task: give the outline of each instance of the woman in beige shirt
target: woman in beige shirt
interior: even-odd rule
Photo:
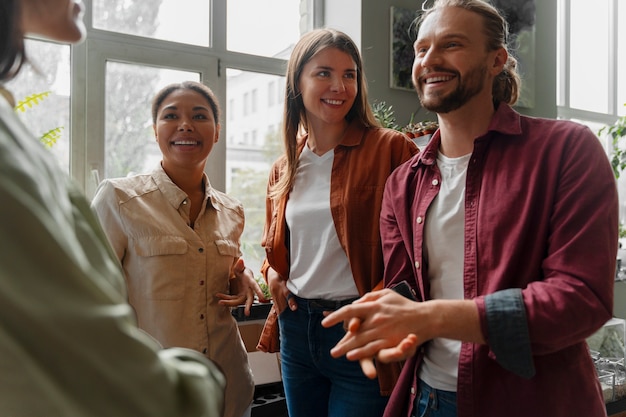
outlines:
[[[139,326],[153,336],[165,347],[176,346],[191,348],[201,352],[218,364],[226,375],[225,417],[238,417],[249,415],[254,383],[236,321],[231,315],[229,307],[241,303],[246,296],[229,296],[225,294],[237,292],[231,286],[235,266],[240,257],[240,239],[244,226],[244,209],[238,201],[212,188],[204,171],[207,159],[219,135],[219,106],[213,92],[201,83],[186,82],[167,86],[153,99],[152,110],[155,136],[163,157],[161,162],[151,173],[104,181],[100,186],[92,203],[123,267],[129,291],[129,300],[137,314]],[[254,281],[247,268],[239,278]]]

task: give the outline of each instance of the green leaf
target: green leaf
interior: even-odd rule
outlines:
[[[15,107],[15,110],[25,112],[27,108],[31,108],[35,105],[37,105],[52,93],[51,91],[46,91],[44,92],[32,94],[19,101]]]
[[[388,128],[398,130],[398,127],[396,123],[396,119],[394,113],[393,106],[391,105],[387,106],[386,102],[382,101],[376,102],[372,105],[372,110],[375,117],[382,126]]]
[[[59,127],[52,129],[45,133],[40,137],[40,140],[46,147],[51,148],[58,140],[61,136],[61,132],[63,129],[63,127]]]
[[[598,136],[602,137],[606,134],[612,138],[612,148],[610,154],[610,160],[616,180],[620,177],[621,172],[626,168],[626,149],[622,141],[626,138],[626,116],[620,116],[613,125],[602,127],[598,132]]]

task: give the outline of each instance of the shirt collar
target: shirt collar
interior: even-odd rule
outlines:
[[[502,139],[508,136],[520,135],[522,133],[521,122],[521,115],[509,105],[505,103],[500,103],[493,116],[486,133],[475,140],[482,140],[489,136],[491,132],[498,133]],[[418,164],[433,165],[436,161],[441,139],[439,129],[433,135],[429,142],[420,154],[413,166],[417,166]]]
[[[344,146],[348,147],[357,146],[361,144],[365,135],[367,128],[355,118],[350,122],[345,131],[342,139],[339,143],[339,146]],[[308,137],[308,133],[298,139],[298,155],[300,154]]]
[[[177,186],[171,179],[164,170],[160,162],[159,162],[153,171],[151,175],[157,186],[168,202],[176,209],[178,209],[188,197],[186,193]],[[203,181],[205,185],[205,201],[209,201],[214,208],[219,211],[221,207],[217,203],[215,193],[211,186],[207,175],[203,172]]]

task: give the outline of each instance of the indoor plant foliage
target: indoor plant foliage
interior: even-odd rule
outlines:
[[[372,110],[375,117],[381,125],[383,127],[392,129],[396,130],[400,129],[396,123],[396,119],[392,105],[387,105],[385,101],[380,101],[376,102],[372,105]]]
[[[435,121],[422,121],[418,122],[411,122],[405,126],[402,130],[409,138],[414,138],[419,137],[425,135],[432,135],[438,128],[438,123]]]
[[[613,125],[604,127],[599,130],[598,135],[602,137],[605,133],[610,136],[612,141],[612,148],[610,156],[611,164],[616,178],[619,178],[621,173],[626,167],[626,150],[624,140],[626,137],[626,116],[621,116]]]
[[[607,134],[611,139],[611,150],[609,154],[610,162],[616,179],[619,179],[621,173],[626,167],[626,115],[618,118],[613,125],[603,127],[598,132],[598,136],[603,137]],[[619,227],[619,235],[620,239],[626,237],[626,229],[621,221]]]
[[[15,110],[23,113],[34,106],[39,104],[53,92],[50,91],[46,91],[39,93],[35,93],[27,96],[16,104]],[[61,132],[64,127],[57,127],[47,131],[40,136],[40,141],[47,147],[52,147],[58,140],[61,136]]]
[[[413,115],[407,125],[401,126],[397,125],[396,119],[392,105],[387,105],[385,101],[381,101],[373,103],[372,108],[375,117],[383,127],[400,131],[412,139],[425,135],[434,133],[438,127],[438,123],[435,121],[431,121],[427,120],[418,122],[413,121]]]

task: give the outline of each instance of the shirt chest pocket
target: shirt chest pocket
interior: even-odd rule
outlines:
[[[183,298],[185,291],[185,282],[190,270],[185,265],[189,261],[189,244],[184,238],[176,236],[160,236],[156,237],[137,238],[133,249],[137,255],[135,269],[135,273],[129,276],[129,286],[138,291],[141,298],[156,300],[178,300]]]
[[[224,256],[235,257],[239,257],[239,249],[236,243],[229,240],[215,240],[215,244],[220,255]]]
[[[231,272],[231,268],[233,264],[234,260],[238,258],[240,254],[238,245],[234,241],[220,239],[214,241],[217,251],[218,256],[214,260],[213,268],[216,275],[214,275],[224,277],[227,283]],[[216,282],[216,285],[222,285],[223,283]]]

